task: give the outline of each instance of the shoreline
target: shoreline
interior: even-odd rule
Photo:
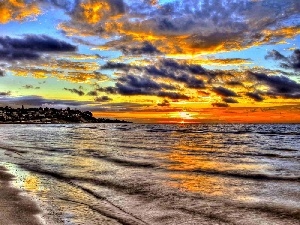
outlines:
[[[8,171],[4,166],[0,166],[0,212],[1,224],[18,225],[41,225],[43,224],[39,217],[42,213],[42,211],[35,202],[31,200],[27,196],[21,195],[22,191],[12,186],[11,182],[14,178],[14,176],[8,172]]]

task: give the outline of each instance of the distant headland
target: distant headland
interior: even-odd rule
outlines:
[[[44,108],[40,107],[41,108],[25,108],[22,104],[22,108],[12,108],[7,106],[5,107],[0,107],[0,123],[11,124],[17,124],[21,123],[28,124],[34,123],[33,124],[39,123],[43,124],[47,123],[52,124],[77,123],[132,123],[127,121],[114,119],[100,118],[94,118],[92,112],[88,111],[81,111],[76,109],[74,110],[69,108],[63,109],[48,108],[48,107]]]

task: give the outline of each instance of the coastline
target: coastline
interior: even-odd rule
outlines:
[[[34,201],[30,200],[28,197],[21,195],[21,191],[11,185],[11,182],[14,178],[14,176],[7,172],[6,168],[0,165],[0,212],[1,224],[18,225],[41,225],[43,224],[37,216],[43,212],[41,210]]]

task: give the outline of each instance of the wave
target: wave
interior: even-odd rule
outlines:
[[[274,153],[262,153],[254,152],[252,153],[239,153],[236,155],[250,156],[255,157],[259,157],[274,158],[279,158],[294,159],[298,157],[294,156],[290,156],[282,155]],[[227,155],[226,157],[228,157]]]
[[[0,146],[0,150],[1,149],[5,151],[15,153],[19,155],[27,153],[27,151],[18,149],[16,148],[10,147],[3,145],[5,146]]]
[[[109,218],[113,219],[122,224],[127,225],[148,225],[148,223],[128,212],[127,212],[103,196],[100,195],[94,191],[86,188],[76,183],[78,181],[88,182],[94,185],[98,185],[124,192],[124,191],[129,190],[133,191],[135,194],[134,184],[132,187],[124,185],[122,185],[112,181],[81,177],[76,176],[72,176],[54,171],[47,170],[36,166],[30,166],[24,164],[20,166],[29,171],[34,172],[38,174],[49,176],[61,181],[65,182],[99,200],[105,201],[107,203],[99,207],[85,202],[81,202],[68,199],[65,198],[60,200],[71,201],[75,203],[82,204],[99,213]]]
[[[196,169],[192,170],[184,170],[184,172],[192,172],[205,174],[212,175],[224,176],[238,178],[244,179],[261,180],[267,180],[273,181],[271,180],[278,181],[287,181],[300,182],[300,176],[278,176],[265,174],[259,173],[242,173],[226,171],[205,170],[203,170],[199,169]]]
[[[300,150],[296,149],[288,148],[273,147],[269,149],[271,150],[282,151],[291,152],[295,152],[300,151]]]
[[[105,155],[102,155],[95,151],[89,151],[90,156],[94,157],[92,158],[97,158],[102,160],[116,164],[127,167],[145,168],[152,168],[152,169],[160,167],[158,165],[153,163],[147,162],[138,161],[134,160],[130,160],[122,158],[113,157]]]
[[[260,134],[271,135],[300,135],[300,133],[298,132],[288,132],[272,131],[255,131],[254,133]]]

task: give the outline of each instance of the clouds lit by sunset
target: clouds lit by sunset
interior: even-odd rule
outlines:
[[[300,0],[190,0],[186,1],[168,0],[143,0],[139,1],[123,0],[63,0],[59,1],[53,0],[2,0],[0,5],[0,102],[2,106],[52,107],[59,108],[68,107],[92,111],[96,116],[121,118],[141,122],[300,122],[300,16]]]

